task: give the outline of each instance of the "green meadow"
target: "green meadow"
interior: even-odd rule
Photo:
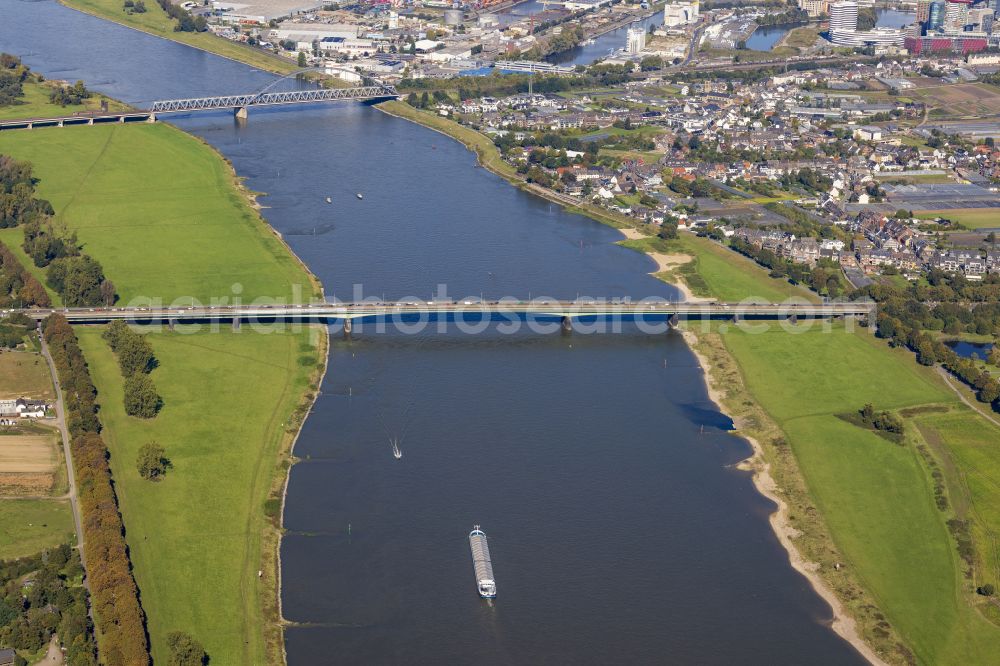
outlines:
[[[962,577],[965,566],[945,522],[955,514],[936,508],[931,470],[916,448],[929,427],[940,437],[932,456],[957,470],[948,476],[949,496],[957,497],[956,478],[967,484],[978,563],[992,583],[1000,582],[1000,556],[995,545],[1000,526],[1000,453],[995,452],[1000,430],[983,428],[983,420],[958,404],[956,396],[932,369],[919,366],[910,351],[891,349],[864,327],[848,330],[840,323],[829,326],[800,324],[787,331],[773,323],[766,332],[754,332],[730,325],[712,326],[738,366],[749,393],[777,425],[790,449],[808,494],[853,579],[863,586],[918,660],[925,664],[990,663],[1000,646],[1000,629],[976,609],[970,582]],[[793,294],[797,287],[768,277],[765,271],[721,246],[682,234],[684,248],[696,257],[694,266],[705,290],[722,300],[761,297],[775,299]],[[908,427],[907,442],[900,446],[835,416],[858,409],[869,401],[879,409],[919,408],[905,419]],[[918,410],[923,405],[937,405],[940,413]]]
[[[45,499],[19,499],[1,498],[0,503],[0,560],[29,556],[46,549],[66,543],[74,543],[74,526],[70,504],[67,500]]]
[[[121,305],[138,298],[162,298],[164,303],[193,298],[208,305],[213,298],[233,298],[234,285],[240,285],[245,303],[259,296],[293,299],[292,285],[299,285],[306,301],[314,290],[305,270],[277,236],[265,225],[239,188],[231,169],[221,157],[199,140],[165,124],[128,124],[7,132],[0,136],[0,153],[32,162],[39,181],[38,195],[51,201],[58,220],[77,232],[85,252],[100,261],[107,276],[115,283]],[[0,231],[0,239],[23,257],[24,265],[34,268],[20,250],[22,234],[17,228]]]
[[[159,364],[151,374],[164,405],[156,419],[144,420],[125,415],[123,404],[123,381],[116,359],[101,336],[102,328],[77,329],[99,395],[100,411],[137,582],[140,589],[155,660],[166,662],[166,634],[185,630],[205,645],[214,666],[273,663],[274,647],[265,640],[263,608],[273,590],[256,573],[267,568],[262,559],[266,522],[263,507],[279,468],[276,463],[292,413],[308,390],[313,366],[300,361],[300,357],[313,361],[316,352],[308,343],[310,331],[258,334],[245,327],[237,332],[226,330],[190,334],[164,332],[147,334]],[[171,466],[162,482],[142,480],[135,467],[139,447],[152,440],[164,447]]]

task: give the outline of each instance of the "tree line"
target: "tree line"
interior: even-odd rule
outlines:
[[[46,284],[59,294],[67,307],[79,307],[113,304],[116,298],[114,284],[104,276],[102,267],[98,261],[81,252],[75,233],[71,233],[53,219],[54,211],[49,201],[35,197],[35,187],[38,181],[29,162],[16,160],[8,156],[0,155],[0,228],[22,227],[24,235],[23,249],[37,267],[46,269]],[[40,306],[44,300],[37,289],[36,281],[26,280],[27,272],[12,267],[19,262],[11,254],[2,258],[6,274],[21,276],[19,290],[29,285],[31,300]],[[12,289],[17,280],[12,277],[9,285]],[[4,293],[0,282],[0,299]]]
[[[960,356],[931,332],[942,332],[952,335],[967,333],[1000,336],[1000,275],[987,275],[980,283],[972,284],[961,275],[951,274],[936,269],[929,272],[927,284],[914,284],[904,288],[887,284],[873,284],[855,292],[854,297],[869,297],[878,303],[877,336],[888,341],[891,346],[903,346],[915,352],[919,363],[929,366],[939,362],[950,372],[975,390],[978,400],[1000,410],[1000,383],[975,361]]]
[[[138,333],[121,320],[115,320],[107,327],[102,336],[116,356],[124,381],[124,402],[125,410],[128,415],[147,419],[155,417],[162,405],[162,401],[149,374],[157,364],[152,348],[145,336]]]
[[[31,556],[0,562],[0,645],[35,654],[45,647],[53,635],[57,633],[64,650],[65,663],[71,666],[95,666],[98,662],[93,626],[87,614],[88,594],[81,582],[84,572],[77,552],[65,544]],[[19,666],[25,666],[28,662],[19,656],[13,662]]]
[[[96,402],[97,393],[75,334],[65,317],[55,313],[45,320],[43,331],[62,386],[73,457],[73,463],[83,521],[84,552],[88,566],[88,575],[102,662],[112,666],[149,664],[150,659],[145,620],[131,568],[118,501],[108,461],[109,453],[100,433],[101,429]]]
[[[0,307],[6,308],[15,307],[51,307],[51,302],[49,296],[40,282],[29,272],[23,267],[18,259],[7,246],[0,242]]]
[[[772,278],[787,279],[792,282],[806,285],[814,291],[832,298],[839,296],[845,291],[841,268],[835,262],[821,258],[814,267],[782,257],[769,249],[757,247],[742,239],[732,238],[729,246],[736,251],[752,259],[769,270]]]

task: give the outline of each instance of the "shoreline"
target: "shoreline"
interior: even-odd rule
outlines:
[[[765,460],[764,449],[757,439],[741,432],[737,418],[730,415],[724,405],[724,396],[713,373],[713,367],[709,360],[698,347],[700,340],[692,331],[681,329],[681,335],[703,370],[703,382],[709,399],[721,413],[732,419],[734,423],[734,434],[751,444],[752,454],[737,465],[738,469],[750,472],[754,487],[760,494],[775,504],[777,508],[767,516],[772,531],[787,554],[791,567],[806,579],[815,593],[829,605],[833,617],[829,626],[839,636],[848,643],[871,664],[878,666],[887,665],[863,639],[857,631],[857,622],[846,610],[840,599],[817,573],[818,565],[804,557],[792,541],[800,532],[791,524],[788,505],[779,495],[780,488],[770,472],[770,464]]]
[[[770,472],[770,464],[765,460],[763,447],[757,440],[737,430],[738,435],[750,443],[753,453],[739,464],[739,468],[751,472],[754,487],[760,494],[774,503],[777,508],[767,517],[771,530],[787,554],[790,566],[805,578],[812,589],[831,609],[832,619],[829,625],[834,632],[853,647],[859,655],[873,665],[882,666],[886,664],[863,639],[859,633],[856,619],[848,612],[840,599],[818,574],[818,564],[804,557],[792,541],[799,532],[790,524],[788,504],[779,496],[780,488]],[[555,196],[546,196],[536,188],[529,188],[526,183],[514,180],[485,163],[479,151],[464,140],[440,128],[433,127],[419,120],[419,115],[413,118],[392,112],[377,105],[385,113],[420,125],[456,140],[477,155],[477,163],[514,185],[570,209],[571,205]],[[710,361],[697,347],[699,340],[692,331],[682,330],[683,339],[698,361],[704,374],[704,385],[709,398],[721,412],[736,421],[724,408],[722,394],[715,384]],[[649,274],[670,271],[688,261],[679,260],[678,256],[694,257],[651,252],[643,252],[657,263],[657,270]],[[628,241],[648,237],[635,227],[620,227],[609,224],[619,230]],[[672,284],[689,300],[713,300],[696,298],[682,279]],[[609,223],[590,215],[586,215],[600,223]],[[578,207],[574,212],[586,213]]]
[[[66,0],[57,0],[58,4],[68,9],[119,25],[159,39],[191,48],[235,62],[276,75],[283,76],[295,71],[295,67],[286,73],[278,69],[271,69],[239,59],[235,57],[222,54],[204,47],[169,38],[151,31],[125,22],[72,4]],[[216,39],[225,39],[220,36]],[[265,54],[260,54],[265,58]]]
[[[281,504],[277,523],[275,527],[276,539],[274,554],[275,593],[274,598],[277,619],[275,627],[280,636],[281,664],[287,664],[287,651],[284,630],[289,623],[284,617],[281,591],[283,582],[282,572],[281,548],[285,531],[284,522],[284,514],[292,469],[298,460],[294,454],[294,450],[306,422],[321,394],[322,385],[329,367],[330,342],[329,333],[323,324],[314,324],[309,328],[319,333],[317,348],[322,351],[323,364],[314,375],[316,388],[312,393],[312,398],[306,401],[307,405],[298,426],[287,447],[283,447],[279,455],[279,467],[284,460],[288,462],[281,483]]]

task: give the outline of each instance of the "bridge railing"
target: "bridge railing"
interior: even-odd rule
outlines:
[[[394,86],[383,84],[345,88],[314,89],[279,92],[271,92],[156,101],[152,103],[149,110],[154,113],[163,113],[204,110],[241,108],[249,106],[260,106],[344,100],[374,99],[399,96]]]

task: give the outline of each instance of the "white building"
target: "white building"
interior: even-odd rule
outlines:
[[[664,9],[664,26],[673,26],[680,25],[697,21],[699,16],[699,0],[692,0],[690,1],[673,2],[666,5]]]
[[[830,40],[834,45],[858,48],[870,46],[902,46],[905,38],[904,32],[898,29],[886,28],[876,28],[869,31],[865,31],[834,29],[830,29]]]
[[[832,4],[829,9],[830,17],[829,26],[831,34],[835,31],[856,31],[858,24],[858,4],[852,0],[845,0]]]
[[[627,32],[627,51],[633,54],[637,54],[641,52],[645,46],[646,31],[640,26],[630,27]]]

